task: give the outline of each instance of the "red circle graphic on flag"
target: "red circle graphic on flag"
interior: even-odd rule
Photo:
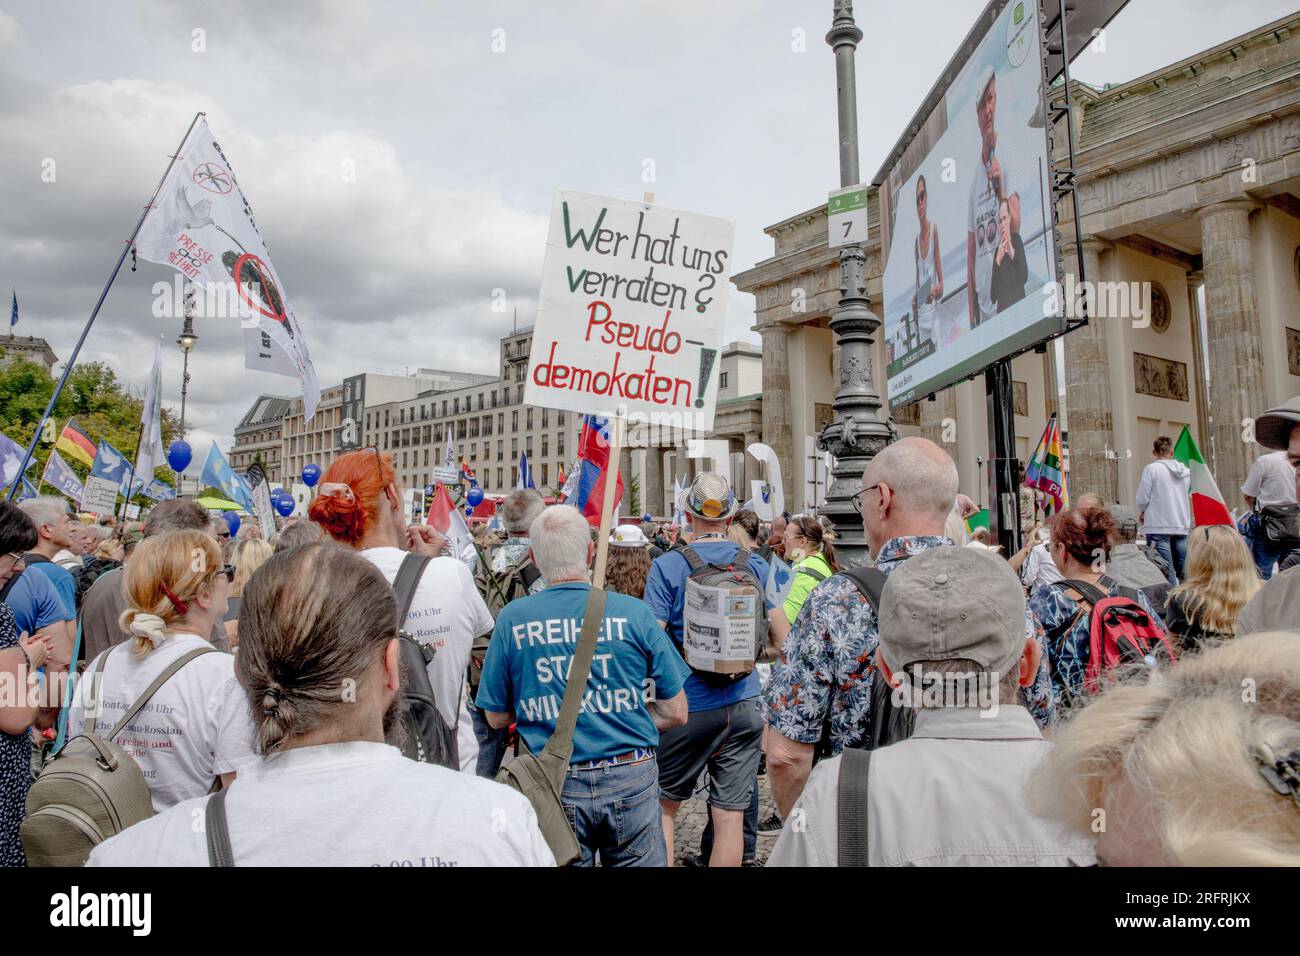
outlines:
[[[255,255],[246,253],[237,258],[231,271],[239,295],[249,306],[262,315],[288,324],[275,284],[271,279],[263,261]],[[270,311],[264,307],[262,303],[254,299],[248,287],[255,284],[268,303],[279,306],[279,311]]]
[[[233,181],[229,173],[218,164],[211,162],[205,162],[198,165],[192,174],[192,178],[195,184],[208,191],[221,195],[229,194],[233,188]]]

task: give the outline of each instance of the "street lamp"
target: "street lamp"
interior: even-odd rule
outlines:
[[[177,341],[184,357],[182,388],[182,399],[179,430],[181,439],[185,437],[185,419],[187,394],[190,377],[188,370],[189,353],[197,342],[198,337],[194,330],[193,322],[194,300],[194,288],[188,284],[184,302],[184,322],[182,331]]]
[[[869,556],[862,520],[852,501],[867,463],[897,436],[891,422],[880,414],[883,404],[873,382],[872,338],[881,321],[869,310],[866,290],[865,253],[860,243],[840,247],[840,299],[828,324],[838,340],[840,372],[833,404],[837,418],[823,429],[817,444],[837,459],[823,512],[832,519],[837,533],[836,549],[850,566],[863,563]],[[842,187],[859,185],[859,172],[855,64],[855,50],[863,35],[853,18],[852,0],[835,0],[832,27],[825,38],[836,59],[840,178]]]

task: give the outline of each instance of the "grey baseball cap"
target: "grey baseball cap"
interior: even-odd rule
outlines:
[[[880,602],[879,647],[892,671],[899,672],[912,663],[966,658],[995,673],[1006,674],[1022,655],[1026,637],[1026,600],[1022,584],[1006,560],[989,551],[943,545],[910,558],[889,575]]]

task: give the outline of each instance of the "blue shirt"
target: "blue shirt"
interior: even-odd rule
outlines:
[[[657,745],[660,737],[646,706],[652,684],[655,699],[667,700],[680,693],[689,670],[648,607],[639,599],[608,591],[604,617],[574,735],[573,763],[598,760]],[[518,730],[532,754],[540,753],[553,731],[560,709],[591,586],[580,582],[564,582],[511,602],[498,614],[475,703],[480,709],[500,713],[514,712]]]
[[[19,574],[4,602],[11,610],[20,633],[24,632],[30,636],[46,626],[75,618],[75,614],[69,614],[66,610],[63,600],[49,578],[42,574],[32,572],[30,567]]]
[[[55,588],[67,614],[67,619],[75,619],[77,614],[75,582],[72,575],[69,571],[52,561],[40,561],[32,563],[27,563],[26,567],[31,570],[43,574]]]
[[[667,623],[669,634],[681,653],[685,586],[690,572],[688,562],[679,552],[670,551],[653,561],[646,584],[644,600],[657,619]],[[762,690],[757,671],[752,671],[747,677],[729,684],[710,683],[692,671],[685,684],[690,712],[713,710],[758,696]],[[692,547],[704,562],[726,566],[734,559],[739,549],[737,544],[727,539],[710,539],[693,543]],[[751,552],[749,566],[762,588],[767,580],[768,563],[755,552]]]

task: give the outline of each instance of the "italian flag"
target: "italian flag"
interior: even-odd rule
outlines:
[[[1221,524],[1230,525],[1234,523],[1216,482],[1190,432],[1189,427],[1185,425],[1178,439],[1173,454],[1174,458],[1188,467],[1190,471],[1190,490],[1193,521],[1196,526]]]

